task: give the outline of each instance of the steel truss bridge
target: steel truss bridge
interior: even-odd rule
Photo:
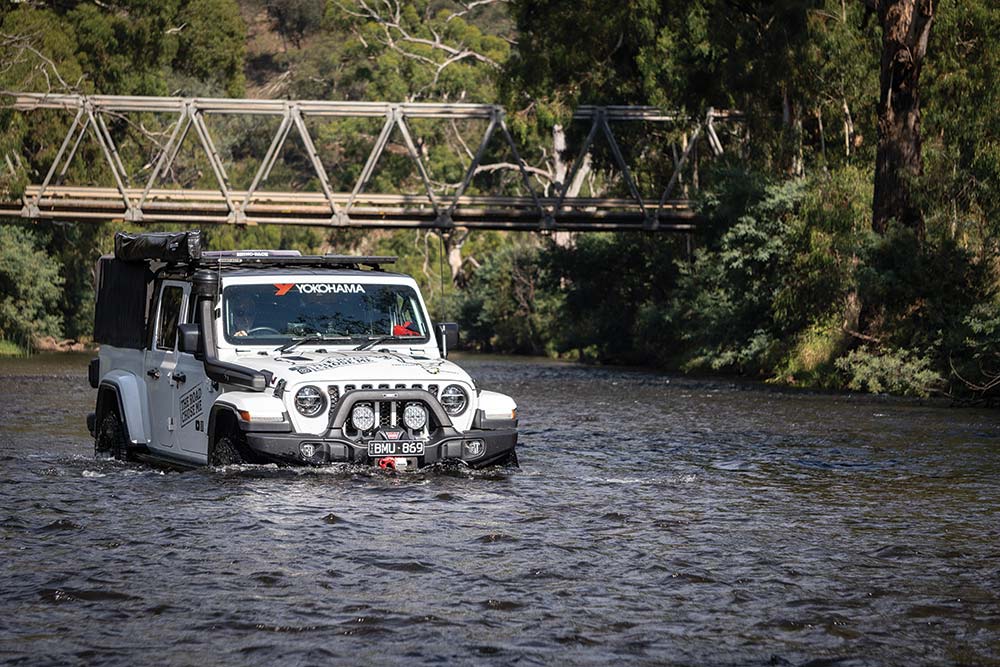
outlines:
[[[724,152],[715,123],[737,117],[738,113],[712,110],[697,120],[651,107],[583,106],[574,111],[573,121],[589,123],[589,130],[577,149],[575,160],[566,166],[563,182],[553,181],[546,190],[534,176],[539,170],[526,164],[507,124],[503,109],[494,105],[135,97],[6,93],[0,107],[24,113],[30,129],[31,114],[50,109],[72,120],[49,167],[24,168],[21,155],[7,155],[0,166],[29,182],[18,197],[0,190],[0,216],[69,221],[127,221],[135,223],[230,224],[291,224],[342,227],[427,228],[446,230],[451,228],[560,231],[635,230],[689,231],[697,224],[696,215],[685,198],[685,173],[697,159],[697,145],[704,141],[715,156]],[[328,168],[322,159],[306,119],[323,122],[347,119],[366,119],[382,126],[350,191],[335,191]],[[206,119],[215,116],[266,116],[279,124],[247,187],[235,189]],[[479,121],[479,142],[468,141],[464,178],[444,191],[428,174],[426,148],[415,142],[412,124],[426,120],[457,122]],[[640,144],[651,139],[635,129],[639,123],[682,131],[685,141],[658,148],[669,153],[672,175],[660,192],[642,194],[625,155],[641,155],[644,146],[620,145],[620,135]],[[170,120],[152,150],[138,184],[124,165],[113,123],[143,114],[165,115]],[[292,133],[297,134],[317,191],[272,191],[265,186]],[[379,161],[392,150],[410,159],[423,187],[408,193],[370,191]],[[164,187],[165,176],[174,168],[187,136],[194,134],[194,149],[208,165],[216,188]],[[496,143],[510,155],[503,168],[516,176],[514,191],[467,195],[476,175],[495,168],[483,161]],[[619,196],[581,196],[570,187],[594,150],[602,143],[605,151],[604,190],[618,192]],[[67,173],[85,140],[102,155],[99,184],[65,185]],[[391,148],[391,138],[396,133],[403,139]]]

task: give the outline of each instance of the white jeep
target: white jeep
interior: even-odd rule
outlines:
[[[515,402],[505,395],[480,389],[466,372],[445,357],[459,337],[456,324],[432,325],[417,285],[411,277],[381,270],[393,257],[303,256],[295,251],[200,251],[200,232],[116,234],[114,255],[102,257],[98,264],[95,340],[102,347],[88,369],[91,386],[98,390],[96,411],[87,417],[97,455],[185,466],[264,462],[298,465],[342,463],[368,464],[400,470],[457,460],[473,467],[516,465],[517,413]]]

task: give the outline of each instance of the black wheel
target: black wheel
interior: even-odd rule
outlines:
[[[95,456],[109,456],[122,461],[129,460],[128,442],[126,438],[123,424],[116,409],[112,408],[105,411],[96,429],[95,444]]]
[[[209,464],[214,467],[219,466],[241,464],[245,462],[245,458],[242,454],[242,449],[241,444],[237,438],[229,434],[225,434],[217,439],[212,449],[210,457]]]

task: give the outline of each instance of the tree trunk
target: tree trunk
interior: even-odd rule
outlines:
[[[923,235],[923,216],[913,198],[914,180],[922,174],[923,167],[921,150],[919,81],[937,0],[865,0],[867,6],[877,14],[882,30],[882,48],[879,104],[878,109],[878,140],[873,207],[873,229],[883,234],[893,219]]]

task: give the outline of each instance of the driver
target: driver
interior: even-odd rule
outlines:
[[[231,303],[231,307],[233,327],[237,330],[232,334],[236,337],[244,337],[248,336],[248,332],[253,329],[256,307],[254,300],[248,295],[242,294],[235,297]]]

